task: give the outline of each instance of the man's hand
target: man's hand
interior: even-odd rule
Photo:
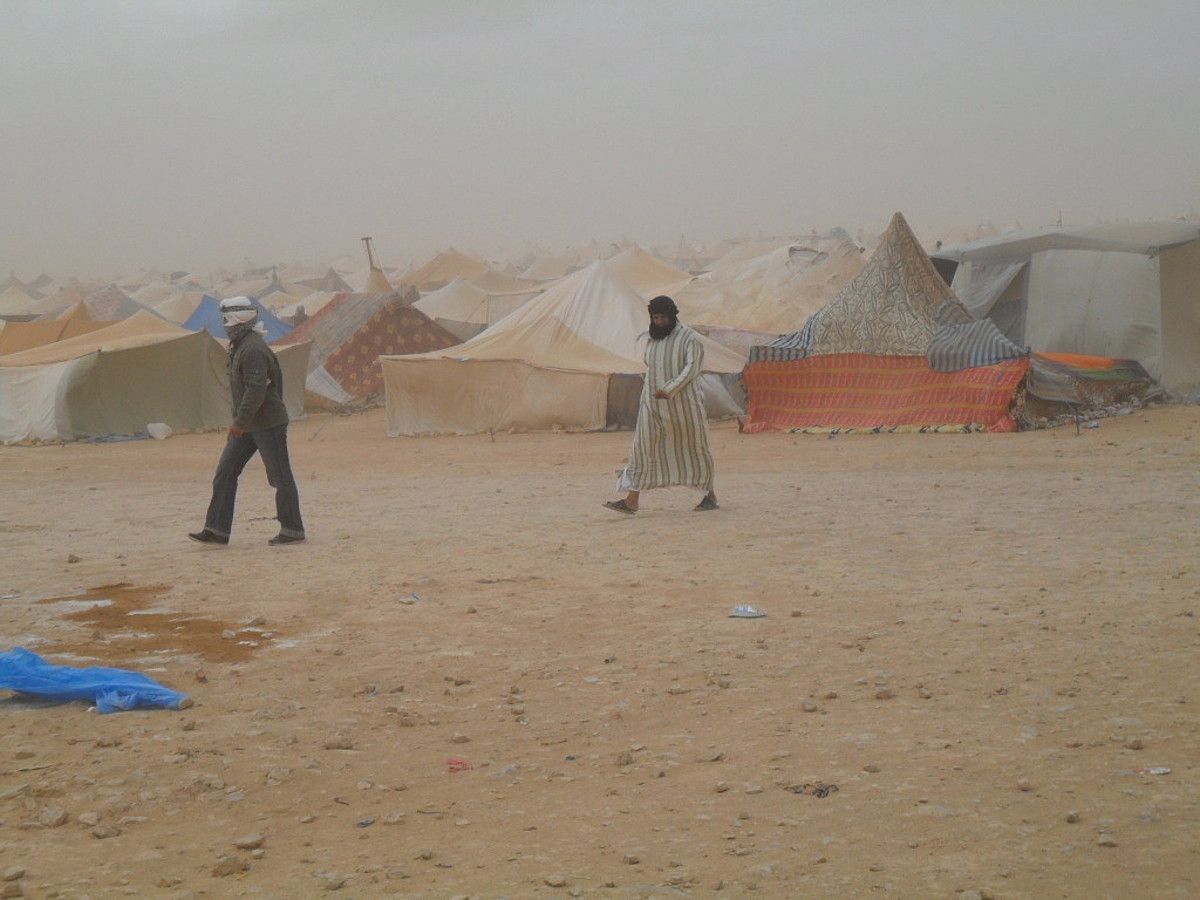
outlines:
[[[654,392],[654,398],[664,400],[670,399],[669,395],[662,389],[659,389]]]
[[[228,438],[237,438],[242,436],[246,433],[245,430],[235,425],[231,425],[228,430]]]

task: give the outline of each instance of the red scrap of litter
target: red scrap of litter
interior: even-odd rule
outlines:
[[[451,757],[446,760],[446,764],[448,773],[457,773],[472,770],[473,767],[467,760],[455,757]]]

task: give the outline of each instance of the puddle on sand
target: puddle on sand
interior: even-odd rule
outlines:
[[[65,610],[64,619],[90,628],[90,636],[77,641],[67,640],[39,647],[40,652],[112,662],[134,663],[149,657],[163,658],[172,655],[191,655],[209,662],[232,663],[247,661],[257,649],[273,641],[273,637],[259,629],[239,626],[219,620],[180,613],[154,611],[146,609],[170,589],[169,585],[136,586],[123,582],[92,588],[81,594],[38,600],[38,605],[55,605]],[[227,632],[234,632],[232,639],[222,636]]]

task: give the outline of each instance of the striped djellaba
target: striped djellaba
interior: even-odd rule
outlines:
[[[649,340],[645,354],[647,370],[641,395],[632,452],[617,489],[641,491],[676,485],[694,487],[706,493],[713,489],[714,465],[709,442],[700,376],[704,360],[704,347],[697,332],[678,322],[671,333],[661,340]],[[661,388],[671,399],[654,399],[654,393]]]

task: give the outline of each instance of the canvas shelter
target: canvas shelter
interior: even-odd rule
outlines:
[[[693,280],[674,297],[690,322],[748,332],[758,332],[778,335],[794,328],[831,301],[863,267],[864,260],[856,245],[844,238],[775,247],[762,254],[746,258],[732,253],[727,255],[725,261]]]
[[[421,353],[453,346],[459,339],[405,301],[399,293],[381,295],[339,294],[315,315],[298,326],[280,342],[311,341],[306,388],[309,392],[334,403],[347,403],[384,393],[378,358],[383,354]]]
[[[553,428],[600,429],[610,422],[610,400],[628,410],[631,392],[636,407],[636,387],[644,370],[643,354],[647,319],[645,300],[611,271],[607,262],[598,261],[556,284],[473,339],[444,351],[411,356],[382,356],[390,434],[473,433],[510,429],[536,430]],[[705,338],[706,373],[737,373],[742,369],[743,358]]]
[[[692,276],[687,272],[678,269],[647,252],[639,246],[634,245],[623,250],[608,260],[611,270],[647,300],[659,295],[673,296],[692,280]]]
[[[453,247],[436,255],[423,265],[405,276],[404,283],[412,285],[422,292],[435,290],[448,284],[457,278],[469,279],[484,274],[488,268],[486,264],[457,250]]]
[[[118,321],[128,318],[139,312],[149,311],[148,307],[131,298],[113,282],[88,295],[83,301],[90,315],[97,320]]]
[[[440,325],[457,336],[460,341],[468,340],[511,313],[538,294],[539,290],[519,292],[492,293],[478,287],[469,280],[459,278],[447,285],[420,298],[414,306],[433,319]]]
[[[183,323],[183,327],[189,330],[205,330],[214,337],[224,338],[223,316],[219,305],[221,301],[214,297],[205,295],[189,318]],[[264,339],[269,342],[283,339],[293,328],[278,318],[258,300],[250,298],[251,305],[258,311],[258,320],[265,328]]]
[[[541,290],[543,286],[509,271],[502,271],[489,267],[485,272],[467,279],[470,284],[492,294],[500,294],[530,292],[536,292]]]
[[[744,378],[749,398],[747,430],[788,429],[938,430],[943,428],[1012,431],[1018,426],[1010,413],[1017,391],[1030,367],[1027,351],[1005,338],[992,324],[975,322],[940,276],[901,214],[896,213],[867,264],[829,304],[812,315],[801,329],[752,350]]]
[[[191,332],[142,311],[129,318],[85,334],[0,357],[0,442],[9,443],[37,440],[71,440],[83,437],[144,432],[148,424],[162,421],[175,430],[223,428],[231,421],[226,349],[205,332]],[[290,415],[299,417],[303,411],[303,378],[308,346],[300,345],[278,355],[285,379],[284,396]]]
[[[110,324],[93,319],[82,302],[78,302],[55,319],[15,323],[10,323],[0,334],[0,357],[93,332]]]
[[[351,292],[351,288],[331,265],[323,277],[314,279],[301,280],[296,283],[314,292],[332,293],[345,292]]]
[[[154,312],[171,322],[178,324],[182,324],[190,318],[206,295],[203,291],[188,290],[173,295],[161,301],[153,307]]]
[[[1018,231],[941,250],[934,254],[938,260],[954,264],[952,285],[974,317],[991,319],[1011,340],[1028,345],[1035,353],[1066,353],[1135,360],[1172,395],[1190,396],[1200,389],[1200,222],[1168,221],[1131,224]]]

